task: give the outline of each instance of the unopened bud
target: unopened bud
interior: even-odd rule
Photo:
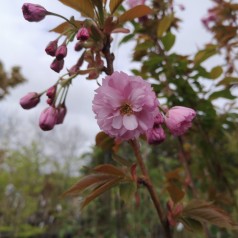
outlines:
[[[40,101],[40,97],[38,93],[35,92],[31,92],[29,93],[20,99],[20,105],[21,105],[23,109],[30,109],[36,106]]]
[[[58,41],[56,40],[52,41],[51,40],[45,49],[45,51],[48,55],[55,56],[57,48],[58,48],[58,43],[57,45]]]
[[[57,108],[58,112],[58,115],[56,124],[62,124],[66,115],[67,111],[67,109],[65,105],[63,104],[62,104]]]
[[[58,114],[57,109],[53,107],[47,107],[41,114],[39,120],[39,125],[42,130],[47,131],[52,130],[57,122]]]
[[[63,44],[57,48],[55,55],[57,59],[57,60],[61,60],[66,57],[67,53],[67,49],[66,44]]]
[[[76,36],[77,39],[79,40],[86,41],[89,37],[90,36],[89,33],[88,29],[84,27],[83,27],[81,28],[80,28]]]
[[[63,59],[61,60],[53,59],[55,60],[51,63],[50,68],[56,72],[59,73],[63,68],[64,64],[64,60]]]
[[[57,88],[56,85],[54,85],[48,89],[46,93],[47,97],[51,98],[51,99],[55,97]]]
[[[24,3],[22,7],[22,9],[23,15],[26,20],[30,22],[37,22],[43,20],[48,13],[46,9],[43,7],[39,5],[35,4],[28,3]]]

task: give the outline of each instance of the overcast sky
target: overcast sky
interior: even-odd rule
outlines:
[[[28,122],[29,118],[34,121],[36,127],[38,127],[38,119],[41,112],[47,105],[44,100],[35,108],[29,111],[22,110],[18,103],[21,97],[31,91],[41,92],[55,83],[59,75],[50,69],[52,58],[45,54],[44,50],[49,41],[54,40],[57,34],[47,32],[62,22],[60,19],[50,16],[45,18],[45,20],[38,23],[32,23],[25,21],[22,15],[21,6],[27,1],[19,0],[0,0],[0,27],[1,31],[0,44],[0,60],[4,63],[5,69],[9,71],[12,66],[17,65],[21,66],[23,75],[28,79],[28,83],[22,85],[11,91],[10,96],[0,103],[0,112],[1,118],[17,115],[21,120],[18,125],[24,130],[24,122]],[[174,48],[171,50],[184,54],[189,54],[194,52],[210,40],[210,36],[201,24],[201,18],[206,14],[206,10],[213,5],[210,0],[178,0],[177,3],[185,6],[185,11],[178,10],[178,15],[183,21],[179,30]],[[68,113],[64,124],[74,125],[83,133],[87,135],[89,141],[93,142],[95,134],[99,131],[97,124],[91,109],[91,102],[97,85],[95,81],[87,81],[81,77],[73,81],[73,86],[70,90],[69,97],[67,101]],[[131,44],[123,46],[119,48],[114,44],[113,49],[116,56],[115,66],[115,70],[121,70],[129,73],[133,65],[130,61],[130,50]],[[78,13],[63,5],[58,0],[33,0],[28,2],[39,4],[45,7],[47,10],[61,14],[68,18],[73,15],[77,20]],[[69,68],[74,64],[77,59],[77,55],[73,50],[73,43],[69,49],[68,57],[66,59],[65,66]],[[64,130],[65,125],[60,126],[56,126],[54,130]]]

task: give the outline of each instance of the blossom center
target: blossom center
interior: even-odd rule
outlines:
[[[120,107],[120,113],[123,115],[129,115],[133,114],[133,111],[130,105],[131,104],[126,103],[124,104]]]

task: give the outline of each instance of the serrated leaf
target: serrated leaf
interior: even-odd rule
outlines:
[[[66,33],[67,35],[67,32],[66,31],[70,29],[72,29],[72,25],[68,22],[63,22],[65,23],[62,23],[56,27],[50,30],[50,32],[55,32],[61,34]],[[81,27],[82,25],[82,21],[75,21],[74,19],[73,24],[77,26],[77,27]]]
[[[175,185],[171,183],[168,187],[167,185],[167,189],[169,193],[171,198],[175,204],[183,199],[183,198],[185,194],[184,192]]]
[[[224,98],[229,99],[231,100],[236,98],[236,97],[232,95],[230,90],[231,89],[227,88],[219,91],[214,92],[209,96],[209,100],[214,100],[220,98]]]
[[[124,170],[123,172],[120,168],[116,168],[118,167],[111,165],[113,164],[104,164],[103,165],[95,166],[97,167],[93,168],[93,171],[103,173],[112,175],[117,176],[124,177],[125,175]]]
[[[173,21],[174,17],[173,15],[166,15],[168,16],[164,16],[159,23],[157,29],[157,36],[158,38],[162,37],[164,33],[168,30],[170,26]]]
[[[223,70],[221,66],[217,66],[213,68],[212,69],[210,73],[210,77],[211,79],[215,79],[219,77],[223,72]]]
[[[181,218],[183,219],[179,219],[186,229],[190,231],[194,231],[199,232],[203,231],[203,227],[201,223],[200,222],[190,218]]]
[[[110,13],[113,14],[115,11],[124,0],[111,0],[109,5],[110,9]]]
[[[218,227],[231,228],[235,226],[234,223],[230,217],[226,212],[219,208],[215,206],[210,202],[208,202],[200,200],[193,200],[185,207],[184,208],[180,216],[186,219],[192,219],[197,221],[201,223],[209,223],[218,226]]]
[[[168,32],[161,40],[163,44],[165,50],[168,51],[171,49],[175,42],[176,37],[175,36],[175,35],[170,32]]]
[[[114,176],[106,174],[93,174],[86,176],[82,178],[79,182],[74,185],[65,192],[64,191],[63,196],[72,195],[76,195],[83,191],[83,190],[87,189],[92,186],[96,186],[110,179],[113,179],[114,177]]]
[[[94,7],[91,1],[87,0],[81,0],[80,2],[73,0],[58,0],[65,5],[74,9],[78,11],[84,15],[93,19],[95,15],[94,12]]]
[[[120,184],[120,195],[124,202],[126,203],[131,201],[133,196],[135,195],[137,188],[137,186],[135,182],[130,182],[126,183]]]
[[[153,10],[147,6],[145,5],[139,5],[127,11],[120,16],[119,17],[118,19],[119,23],[123,23],[127,21],[130,21],[136,18],[142,17],[146,15],[154,13],[153,12]]]
[[[93,200],[99,196],[103,193],[110,189],[116,185],[120,182],[121,178],[116,178],[112,179],[108,181],[99,187],[94,190],[87,196],[85,198],[81,204],[81,209],[82,209],[87,205]]]

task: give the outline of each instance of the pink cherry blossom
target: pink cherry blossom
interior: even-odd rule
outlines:
[[[154,124],[154,118],[158,111],[158,101],[149,83],[145,81],[140,77],[134,76],[129,76],[123,72],[114,72],[111,76],[107,76],[102,82],[102,85],[96,90],[96,94],[93,100],[93,110],[96,115],[96,117],[99,127],[110,136],[123,140],[128,140],[136,138],[141,134],[145,133],[147,130],[152,128]]]
[[[192,123],[192,121],[196,115],[196,113],[193,109],[185,107],[179,106],[174,106],[176,107],[172,107],[166,114],[165,119],[165,123],[168,128],[173,135],[178,136],[182,135],[183,134],[191,127]]]
[[[22,9],[23,15],[26,20],[30,22],[37,22],[43,20],[47,14],[49,14],[47,10],[43,7],[41,5],[28,3],[24,3],[22,7]]]

